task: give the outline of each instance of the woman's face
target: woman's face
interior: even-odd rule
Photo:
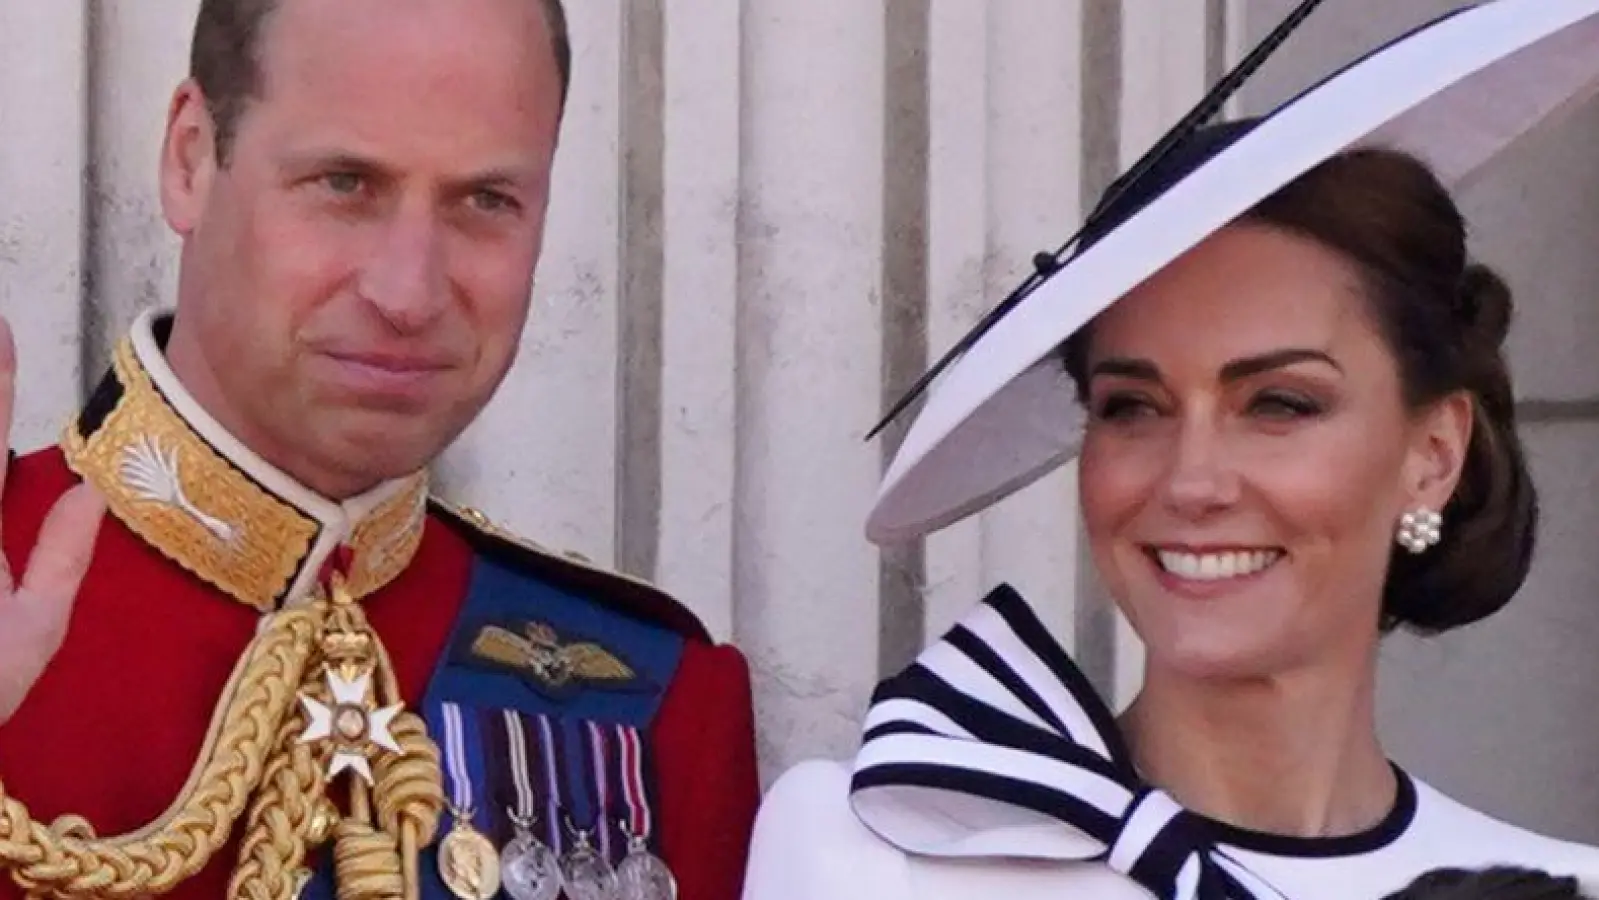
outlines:
[[[1436,415],[1413,417],[1403,408],[1397,363],[1375,326],[1354,269],[1334,252],[1308,240],[1263,226],[1243,225],[1225,229],[1125,297],[1096,321],[1087,358],[1089,419],[1079,471],[1086,530],[1102,580],[1146,645],[1150,665],[1198,678],[1243,679],[1265,677],[1332,660],[1364,665],[1376,641],[1381,591],[1398,516],[1422,502],[1437,510],[1448,495],[1464,439]]]

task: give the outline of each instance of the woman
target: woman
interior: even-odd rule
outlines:
[[[1050,298],[1041,290],[976,343],[931,399],[893,467],[873,527],[879,535],[947,523],[1022,485],[1070,451],[1055,420],[1069,390],[1085,412],[1078,473],[1084,528],[1100,578],[1147,648],[1142,691],[1117,721],[1019,596],[1003,586],[908,669],[879,686],[854,766],[810,761],[786,773],[770,792],[756,828],[746,900],[1217,897],[1377,900],[1431,870],[1517,863],[1599,885],[1599,850],[1534,834],[1457,803],[1388,760],[1374,726],[1376,650],[1383,632],[1402,626],[1434,634],[1484,619],[1511,599],[1528,570],[1538,507],[1514,425],[1513,395],[1501,349],[1513,306],[1504,281],[1467,258],[1465,224],[1438,173],[1409,152],[1349,140],[1381,124],[1395,146],[1430,147],[1418,134],[1485,104],[1479,93],[1512,83],[1552,91],[1538,66],[1578,27],[1599,38],[1599,2],[1506,0],[1426,28],[1263,120],[1202,130],[1105,207]],[[1498,45],[1493,65],[1464,64],[1449,78],[1443,58]],[[1307,160],[1300,170],[1276,163],[1285,153]],[[1469,92],[1415,86],[1436,79]],[[1030,341],[1055,350],[1028,356]]]

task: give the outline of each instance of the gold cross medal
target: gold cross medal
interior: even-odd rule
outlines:
[[[473,825],[474,789],[466,757],[466,736],[459,704],[447,702],[440,705],[444,736],[442,749],[450,791],[449,806],[454,825],[438,846],[438,871],[446,886],[459,900],[489,900],[499,892],[501,885],[501,866],[499,854],[493,843]]]

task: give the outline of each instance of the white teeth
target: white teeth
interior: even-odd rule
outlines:
[[[1216,580],[1253,574],[1263,570],[1277,561],[1282,552],[1276,550],[1234,551],[1218,553],[1196,554],[1161,550],[1156,552],[1160,565],[1167,571],[1186,579],[1199,580]]]

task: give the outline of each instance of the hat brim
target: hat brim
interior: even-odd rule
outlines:
[[[1376,144],[1411,153],[1428,163],[1445,185],[1455,190],[1473,181],[1518,140],[1576,108],[1599,91],[1599,0],[1499,0],[1451,14],[1382,47],[1286,103],[1088,246],[975,342],[933,386],[887,470],[865,527],[868,539],[881,545],[906,541],[946,527],[1012,494],[1076,456],[1084,417],[1073,384],[1053,352],[1063,341],[1142,282],[1296,178],[1345,149]]]

